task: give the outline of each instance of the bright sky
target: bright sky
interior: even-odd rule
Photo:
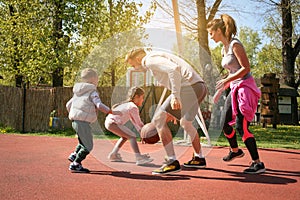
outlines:
[[[219,8],[220,11],[216,14],[218,18],[221,13],[226,13],[232,16],[235,20],[237,24],[238,28],[246,26],[260,33],[264,25],[263,16],[265,10],[266,4],[258,3],[252,0],[223,0]],[[145,26],[147,28],[161,28],[171,30],[175,30],[174,19],[167,14],[159,7],[158,7],[155,14],[150,23]],[[145,9],[149,7],[150,1],[143,1]],[[207,0],[207,7],[213,4],[214,0]],[[183,0],[178,0],[178,4],[185,2],[189,1]],[[171,8],[172,6],[172,0],[167,0]],[[179,12],[182,12],[181,7],[179,7]],[[161,0],[156,0],[159,2]],[[196,12],[196,7],[195,10]]]

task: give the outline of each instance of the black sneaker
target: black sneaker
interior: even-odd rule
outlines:
[[[205,168],[206,166],[206,162],[205,158],[201,158],[193,156],[192,160],[188,161],[189,162],[184,163],[184,167],[191,168]]]
[[[80,164],[74,165],[76,164],[71,163],[69,167],[69,170],[73,173],[87,173],[91,172],[87,169],[82,167],[82,165]]]
[[[249,174],[258,174],[263,173],[267,170],[266,169],[263,162],[257,163],[253,162],[250,166],[249,168],[244,170],[244,173]]]
[[[236,158],[239,158],[244,156],[244,152],[240,149],[239,148],[238,152],[234,152],[230,151],[228,155],[224,157],[223,156],[223,161],[227,162],[231,161]]]
[[[159,175],[170,174],[175,173],[181,171],[181,168],[179,163],[178,160],[168,160],[170,161],[166,161],[166,163],[160,168],[153,171],[152,172],[153,175]]]
[[[76,153],[71,153],[69,157],[68,156],[68,160],[71,162],[75,162],[74,161],[76,158]]]

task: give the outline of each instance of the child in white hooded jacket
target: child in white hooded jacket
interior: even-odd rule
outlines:
[[[99,95],[97,91],[98,80],[98,76],[97,72],[93,69],[89,68],[84,68],[81,73],[81,82],[75,84],[73,88],[73,97],[67,102],[66,106],[69,113],[69,119],[72,120],[72,126],[78,136],[78,140],[79,142],[74,151],[68,158],[71,163],[68,169],[72,172],[80,172],[87,173],[90,171],[87,169],[82,167],[81,163],[91,151],[93,148],[93,136],[91,132],[90,122],[91,124],[97,120],[97,111],[99,110],[104,113],[108,114],[113,113],[111,109],[107,106],[101,102]]]

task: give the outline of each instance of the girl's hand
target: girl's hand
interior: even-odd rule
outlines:
[[[120,115],[121,117],[122,113],[121,111],[112,111],[111,114],[116,115]]]
[[[222,79],[218,81],[217,80],[216,86],[216,90],[223,90],[223,91],[229,87],[229,83],[227,83],[226,79]]]
[[[175,125],[177,124],[177,120],[173,115],[167,114],[167,117],[166,122],[173,122],[174,126]]]

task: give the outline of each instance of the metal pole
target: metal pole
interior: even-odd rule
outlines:
[[[176,33],[179,55],[182,55],[184,47],[183,46],[183,42],[181,26],[180,19],[178,4],[178,1],[176,0],[172,0],[172,4],[173,8],[174,18]],[[211,145],[210,139],[208,133],[200,108],[199,107],[198,115],[200,116],[200,120],[197,115],[196,118],[196,119],[198,123],[202,129],[207,139],[209,145]],[[185,132],[184,135],[184,140],[189,140]]]

